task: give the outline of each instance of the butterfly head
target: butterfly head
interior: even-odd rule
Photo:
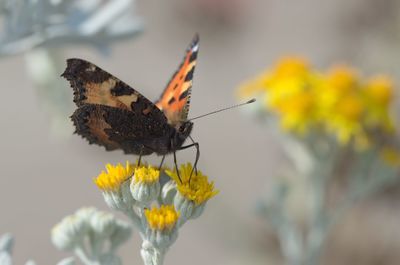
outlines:
[[[190,134],[192,130],[193,126],[193,123],[190,121],[185,121],[181,123],[177,125],[176,124],[175,145],[177,146],[181,146],[186,139]]]
[[[182,135],[185,139],[190,135],[193,125],[194,124],[190,121],[185,121],[178,125],[177,131],[178,129],[178,134]]]

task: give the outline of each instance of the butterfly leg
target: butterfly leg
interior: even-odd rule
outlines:
[[[138,163],[137,167],[140,167],[142,155],[144,146],[142,146],[139,154]]]
[[[192,144],[190,144],[186,146],[183,146],[176,150],[183,150],[194,146],[196,149],[196,157],[194,165],[190,175],[189,182],[189,184],[194,170],[197,176],[197,164],[199,160],[200,156],[200,154],[199,143],[195,142]]]
[[[196,160],[194,165],[194,169],[197,176],[198,173],[197,166],[197,163],[199,159],[200,155],[199,144],[195,142],[191,136],[189,134],[189,137],[193,144],[197,144],[195,145],[196,149]]]
[[[165,158],[166,155],[163,155],[162,159],[158,168],[158,170],[161,170],[161,168],[164,162]]]
[[[181,179],[177,163],[176,152],[176,151],[173,152],[174,160],[175,167],[177,174],[177,175],[181,183],[182,183],[182,179]]]

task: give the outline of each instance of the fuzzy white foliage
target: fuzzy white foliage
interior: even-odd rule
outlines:
[[[130,37],[141,31],[141,21],[133,15],[133,0],[111,0],[107,1],[93,0],[78,1],[54,0],[3,0],[0,4],[0,11],[4,18],[4,24],[2,34],[0,34],[0,55],[10,55],[28,51],[35,47],[46,45],[47,46],[57,46],[72,43],[85,43],[97,46],[102,46],[117,39]]]
[[[61,250],[72,251],[79,257],[84,264],[89,265],[109,265],[113,264],[117,265],[121,264],[120,258],[115,253],[118,247],[130,237],[131,233],[131,226],[127,223],[116,219],[112,214],[96,210],[95,208],[83,208],[79,210],[74,214],[66,217],[52,229],[52,240],[55,246]],[[75,261],[69,259],[62,261],[67,264]]]

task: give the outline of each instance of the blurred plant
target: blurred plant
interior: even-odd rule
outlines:
[[[12,263],[11,255],[12,255],[13,242],[13,238],[10,234],[6,234],[0,237],[0,264],[5,265],[11,265]]]
[[[12,256],[11,258],[14,241],[13,236],[10,234],[4,234],[4,235],[0,237],[0,264],[3,265],[12,265]],[[73,265],[75,264],[73,258],[67,258],[62,260],[56,265]],[[27,265],[33,265],[37,264],[34,261],[30,260],[25,263]]]
[[[199,171],[191,176],[193,167],[189,164],[181,166],[179,173],[166,169],[161,172],[156,168],[148,165],[142,166],[132,165],[127,162],[125,166],[119,164],[115,166],[108,164],[105,171],[103,171],[93,180],[101,191],[108,206],[125,214],[131,221],[133,226],[139,233],[143,241],[141,255],[146,265],[158,265],[163,264],[164,257],[167,251],[177,238],[179,229],[186,221],[199,217],[202,213],[208,200],[218,193],[214,188],[213,182],[209,182],[207,177]],[[59,224],[55,226],[52,233],[53,243],[60,249],[74,252],[85,265],[121,264],[121,260],[115,255],[116,248],[130,237],[130,227],[123,222],[115,220],[110,214],[98,212],[91,208],[79,210],[76,214],[64,218]],[[104,246],[108,246],[108,250],[104,252]]]
[[[66,217],[52,229],[52,241],[55,246],[61,250],[73,252],[85,265],[94,264],[122,264],[119,258],[115,253],[118,247],[130,237],[131,233],[131,228],[129,224],[120,220],[115,219],[112,214],[99,211],[94,208],[82,208],[72,215]]]
[[[254,79],[244,84],[238,91],[240,98],[258,95],[261,99],[255,109],[256,114],[262,119],[272,123],[278,121],[283,132],[277,134],[286,153],[293,163],[293,169],[286,173],[289,179],[279,178],[273,190],[259,205],[259,209],[276,229],[284,256],[289,264],[318,264],[324,243],[331,228],[343,214],[359,200],[378,192],[398,180],[400,161],[400,153],[396,137],[397,129],[390,111],[393,101],[393,83],[389,77],[380,75],[364,79],[356,70],[344,65],[332,67],[328,72],[317,71],[303,58],[291,57],[280,60],[274,69],[266,71]],[[306,209],[302,212],[306,228],[305,237],[300,224],[291,211],[291,200],[303,187]],[[340,186],[340,194],[332,187]],[[289,182],[290,177],[296,181]]]
[[[85,1],[41,0],[2,0],[0,4],[0,15],[2,15],[2,30],[0,34],[0,56],[14,55],[22,53],[26,54],[27,70],[38,90],[39,97],[44,101],[42,105],[52,116],[53,127],[59,133],[69,135],[71,130],[66,130],[62,128],[68,126],[65,122],[65,114],[69,112],[72,107],[70,101],[64,99],[69,98],[70,94],[65,85],[57,78],[64,67],[65,62],[59,48],[65,45],[76,44],[90,44],[104,53],[108,51],[108,45],[117,40],[134,36],[141,31],[141,21],[134,16],[133,9],[134,0],[89,0]]]

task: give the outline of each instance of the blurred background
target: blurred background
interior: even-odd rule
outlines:
[[[63,70],[65,59],[75,57],[86,59],[109,71],[151,99],[156,100],[181,60],[185,49],[196,32],[200,34],[200,51],[194,79],[190,116],[195,116],[238,102],[234,92],[241,83],[272,64],[282,55],[297,54],[305,56],[316,66],[325,67],[335,62],[347,62],[367,74],[381,72],[391,75],[396,80],[400,75],[399,61],[400,29],[400,3],[395,0],[342,0],[328,1],[306,0],[288,1],[268,0],[174,0],[165,1],[141,0],[125,11],[130,17],[133,28],[120,32],[117,24],[103,36],[89,33],[81,40],[75,36],[69,35],[29,46],[16,42],[24,37],[7,28],[7,13],[3,5],[2,26],[3,38],[0,62],[1,91],[0,118],[1,129],[0,138],[0,233],[11,232],[16,238],[14,264],[21,264],[30,258],[41,264],[54,264],[67,254],[58,251],[50,242],[50,229],[64,216],[83,206],[92,206],[109,211],[92,180],[108,162],[114,163],[137,159],[119,151],[107,152],[101,147],[88,145],[86,141],[72,133],[69,117],[73,110],[72,91],[67,82],[58,77]],[[188,223],[180,232],[180,236],[167,255],[165,264],[285,264],[274,232],[265,219],[257,215],[255,204],[268,190],[270,183],[287,161],[274,137],[273,130],[258,122],[242,108],[196,120],[192,137],[200,142],[201,154],[199,168],[215,182],[220,194],[210,202],[202,218]],[[400,216],[398,193],[394,188],[359,204],[338,223],[330,234],[320,264],[398,264],[400,240],[399,224]],[[139,235],[135,235],[120,251],[125,264],[141,264]],[[55,71],[57,79],[48,84],[40,78],[42,72],[48,70],[48,56],[57,64],[48,71]],[[194,161],[194,151],[189,150],[178,153],[179,161]],[[157,164],[160,158],[152,156],[146,160]],[[38,84],[45,87],[50,85],[50,89],[38,89]],[[74,22],[74,16],[78,13],[71,13],[70,21]],[[172,158],[168,157],[167,163],[172,165]]]

